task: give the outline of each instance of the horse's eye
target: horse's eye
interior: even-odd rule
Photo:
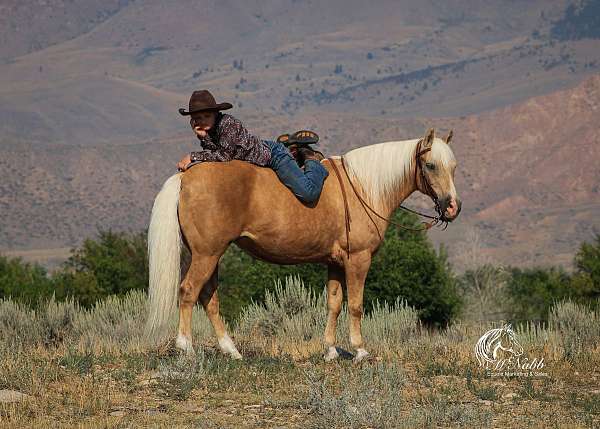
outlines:
[[[435,169],[435,165],[434,164],[430,162],[426,162],[426,167],[431,170],[434,170]]]

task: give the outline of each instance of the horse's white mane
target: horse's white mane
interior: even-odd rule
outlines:
[[[390,206],[401,183],[408,183],[412,180],[411,175],[414,165],[415,150],[419,139],[400,141],[388,141],[365,146],[351,150],[344,155],[347,165],[349,174],[363,186],[367,194],[367,198],[375,205],[385,205]],[[439,138],[435,138],[432,147],[431,156],[434,161],[439,161],[445,168],[455,159],[453,153],[448,144]]]

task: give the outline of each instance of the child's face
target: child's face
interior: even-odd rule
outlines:
[[[214,125],[216,114],[216,112],[212,111],[203,111],[199,112],[191,113],[190,124],[193,129],[199,128],[206,131],[210,129]]]

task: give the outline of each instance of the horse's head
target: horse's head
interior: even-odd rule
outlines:
[[[436,209],[441,220],[449,222],[453,221],[457,217],[461,210],[461,203],[454,185],[454,175],[457,164],[453,153],[449,145],[453,136],[452,130],[445,139],[436,138],[433,129],[430,129],[422,140],[419,150],[421,154],[417,159],[416,172],[416,185],[418,190],[424,194],[430,196],[436,205]]]
[[[502,329],[501,342],[501,348],[506,351],[511,352],[514,356],[519,356],[523,354],[523,348],[517,340],[514,332],[510,324],[505,324]]]

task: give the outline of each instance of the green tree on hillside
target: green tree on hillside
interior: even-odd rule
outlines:
[[[48,276],[46,270],[38,264],[25,262],[20,258],[10,258],[0,255],[0,298],[12,298],[18,301],[32,305],[36,305],[41,298],[52,296],[53,290],[52,282]]]
[[[573,277],[572,282],[572,286],[583,300],[591,302],[594,306],[598,305],[600,298],[600,234],[596,233],[594,238],[591,243],[583,242],[575,256],[574,263],[576,269],[576,273]]]
[[[53,278],[57,295],[64,296],[73,296],[82,304],[87,306],[91,305],[101,298],[110,295],[123,295],[129,291],[135,289],[143,290],[148,288],[148,275],[147,238],[146,232],[132,234],[109,231],[99,231],[98,240],[86,239],[80,248],[72,249],[70,258],[63,264],[62,269],[56,272]]]
[[[518,322],[528,320],[547,320],[548,311],[554,302],[570,296],[570,275],[561,267],[547,267],[520,268],[510,267],[510,278],[506,286],[508,297],[506,304],[507,312],[513,320]]]

